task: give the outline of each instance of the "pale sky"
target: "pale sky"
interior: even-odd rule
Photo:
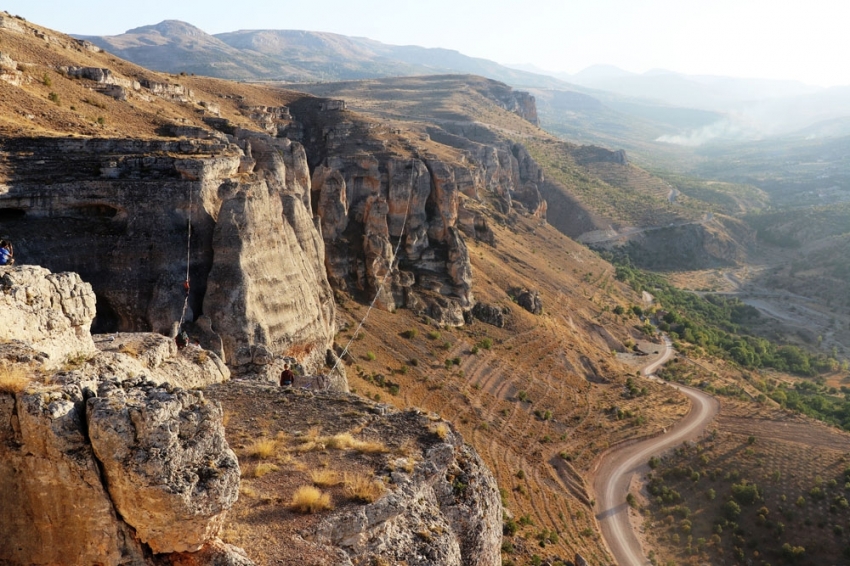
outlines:
[[[240,0],[145,0],[134,3],[112,0],[4,0],[0,8],[61,32],[90,35],[115,35],[132,28],[172,19],[184,20],[212,34],[243,29],[301,29],[367,37],[386,43],[455,49],[467,55],[490,59],[502,63],[530,63],[542,68],[573,73],[593,64],[611,64],[637,73],[658,67],[690,74],[709,74],[761,78],[794,79],[819,86],[850,85],[850,1],[846,0],[552,0]]]

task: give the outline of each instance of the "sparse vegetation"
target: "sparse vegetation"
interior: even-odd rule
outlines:
[[[320,511],[333,509],[329,495],[312,486],[300,486],[294,493],[291,500],[290,507],[293,511],[301,513],[315,513]]]
[[[2,363],[0,366],[0,392],[5,393],[10,393],[14,394],[23,391],[31,381],[30,372],[26,366],[20,364]]]
[[[343,482],[345,496],[352,500],[365,503],[371,503],[377,500],[387,491],[384,482],[362,474],[345,474]]]

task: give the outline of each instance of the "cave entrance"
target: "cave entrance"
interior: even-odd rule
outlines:
[[[102,334],[118,332],[120,321],[119,317],[107,299],[101,295],[96,294],[96,315],[91,326],[91,334]]]

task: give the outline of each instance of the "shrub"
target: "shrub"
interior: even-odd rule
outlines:
[[[48,99],[52,102],[58,105],[62,102],[61,101],[59,95],[55,92],[50,92],[48,95]]]
[[[371,503],[377,500],[386,492],[386,488],[383,482],[362,474],[350,474],[346,473],[344,477],[344,493],[349,499],[365,503]]]
[[[511,519],[507,519],[503,524],[503,534],[506,536],[514,536],[518,532],[519,526],[515,520]]]
[[[439,331],[433,330],[428,332],[427,337],[431,340],[437,340],[441,337],[441,333]]]
[[[654,470],[658,467],[660,463],[660,459],[658,457],[654,456],[652,457],[651,457],[648,463],[649,467]]]
[[[415,338],[418,334],[418,330],[416,329],[409,329],[407,330],[406,330],[401,333],[402,337],[406,338],[407,339],[411,339]]]
[[[527,392],[523,390],[520,390],[517,394],[517,398],[521,401],[527,401],[528,397]]]
[[[733,500],[728,500],[723,506],[723,511],[724,515],[727,519],[731,521],[735,521],[740,515],[741,511],[741,507]]]
[[[372,351],[368,351],[365,356],[365,359],[369,361],[373,361],[376,359],[376,355]]]
[[[478,342],[478,346],[483,349],[490,350],[492,346],[492,340],[488,337],[484,338]]]
[[[45,72],[42,77],[42,81],[41,81],[44,86],[52,86],[52,81],[48,74]]]
[[[318,489],[312,486],[301,486],[294,492],[290,505],[290,509],[297,512],[304,513],[314,513],[318,511],[334,508],[331,503],[329,494],[325,494]]]

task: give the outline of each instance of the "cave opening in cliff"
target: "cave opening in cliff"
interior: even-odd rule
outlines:
[[[118,315],[106,298],[100,294],[96,294],[96,315],[91,326],[91,334],[102,334],[118,332],[119,328],[120,320]]]

